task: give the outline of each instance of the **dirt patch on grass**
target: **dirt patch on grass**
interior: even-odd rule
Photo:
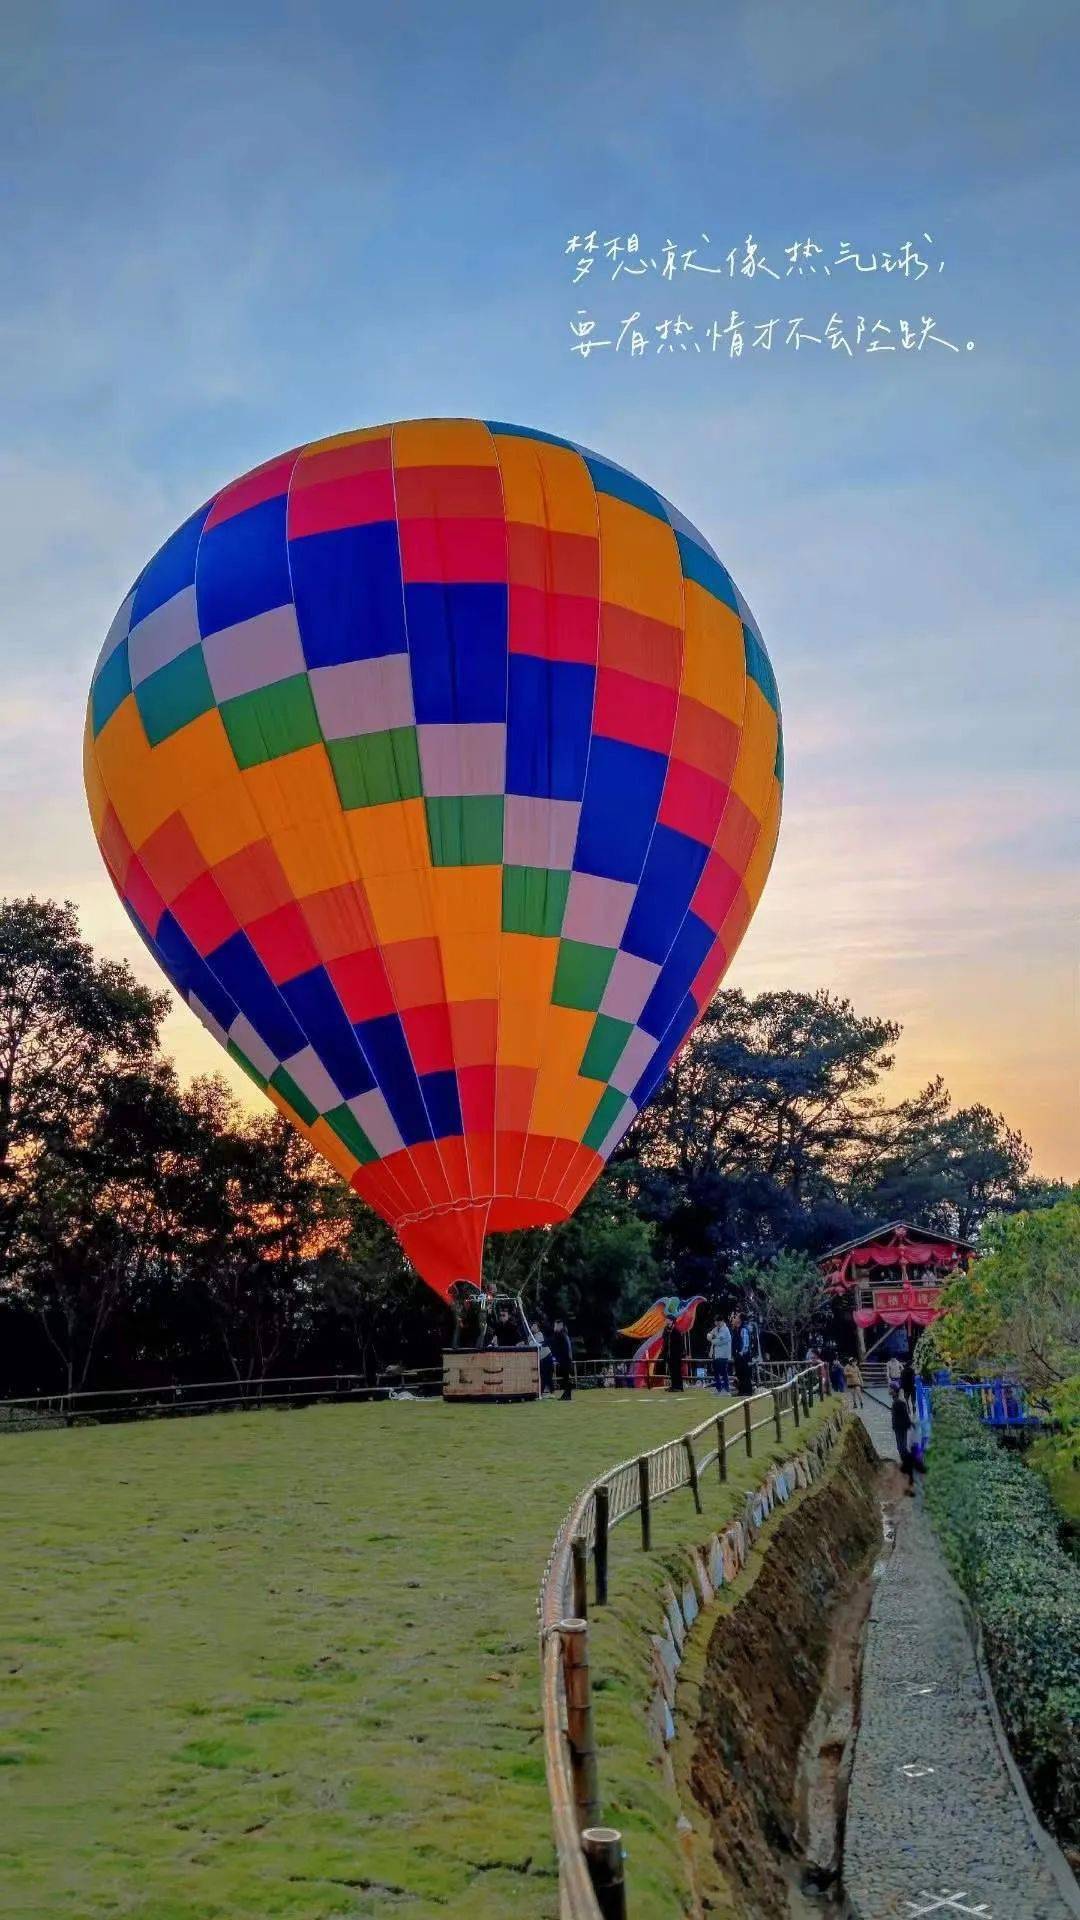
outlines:
[[[798,1816],[800,1752],[823,1687],[837,1610],[865,1575],[881,1534],[877,1463],[862,1425],[850,1424],[830,1471],[818,1486],[782,1519],[754,1580],[735,1605],[717,1618],[704,1659],[695,1729],[689,1747],[689,1785],[708,1826],[714,1870],[697,1875],[703,1911],[745,1914],[748,1920],[788,1920],[790,1889],[801,1854]]]

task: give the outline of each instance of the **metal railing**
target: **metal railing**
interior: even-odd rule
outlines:
[[[812,1364],[747,1398],[729,1403],[687,1433],[609,1469],[580,1492],[556,1535],[540,1586],[538,1598],[545,1763],[558,1861],[561,1920],[620,1920],[625,1911],[621,1838],[614,1829],[599,1826],[600,1800],[589,1674],[588,1637],[588,1569],[592,1561],[594,1605],[604,1605],[608,1596],[608,1540],[612,1528],[637,1512],[640,1518],[642,1548],[651,1548],[652,1503],[686,1486],[701,1513],[701,1476],[715,1465],[721,1484],[727,1481],[730,1453],[739,1448],[752,1458],[755,1436],[767,1429],[778,1442],[789,1420],[794,1433],[829,1389],[825,1368]]]
[[[405,1390],[417,1396],[442,1392],[442,1367],[378,1374],[374,1382],[359,1372],[341,1371],[329,1374],[278,1376],[185,1383],[162,1383],[147,1387],[65,1391],[0,1400],[0,1427],[36,1422],[71,1424],[80,1420],[120,1421],[286,1404],[308,1404],[318,1400],[382,1399]]]
[[[330,1373],[187,1382],[161,1382],[143,1387],[59,1390],[41,1394],[0,1399],[0,1426],[17,1424],[13,1416],[22,1412],[30,1425],[36,1417],[69,1424],[80,1417],[104,1420],[133,1419],[315,1400],[376,1399],[404,1390],[422,1396],[442,1391],[442,1365],[417,1369],[385,1369],[372,1379],[362,1372],[343,1369]],[[599,1386],[615,1379],[628,1391],[627,1360],[608,1356],[578,1359],[574,1363],[575,1386]],[[792,1377],[791,1363],[757,1362],[754,1379],[771,1386]],[[692,1386],[705,1362],[693,1361],[686,1385]],[[667,1382],[660,1376],[655,1384],[662,1388]]]
[[[604,1387],[630,1390],[639,1386],[633,1375],[633,1355],[576,1357],[574,1363],[575,1385],[579,1387]],[[755,1390],[786,1382],[806,1367],[803,1362],[763,1360],[755,1357],[750,1364]],[[686,1355],[683,1364],[686,1387],[713,1385],[713,1366],[711,1360],[701,1355]],[[654,1363],[655,1370],[648,1384],[656,1391],[668,1385],[663,1362]],[[730,1360],[729,1373],[733,1379],[735,1362]]]

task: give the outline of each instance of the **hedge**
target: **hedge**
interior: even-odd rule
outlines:
[[[1061,1545],[1059,1517],[1043,1481],[984,1429],[967,1400],[944,1389],[934,1394],[933,1447],[927,1479],[927,1502],[952,1566],[979,1619],[1000,1713],[1040,1818],[1064,1843],[1080,1841],[1080,1583],[1076,1563]]]

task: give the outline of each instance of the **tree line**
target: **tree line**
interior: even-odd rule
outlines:
[[[140,985],[129,967],[94,955],[71,904],[32,898],[0,901],[0,1396],[347,1370],[372,1378],[389,1364],[431,1365],[449,1333],[449,1314],[406,1264],[393,1236],[275,1111],[248,1113],[216,1075],[182,1085],[160,1042],[169,997]],[[940,1078],[909,1098],[889,1097],[898,1027],[824,991],[747,994],[721,990],[671,1072],[574,1218],[559,1227],[494,1237],[487,1254],[492,1281],[525,1294],[537,1315],[566,1314],[585,1352],[621,1351],[616,1329],[661,1293],[700,1294],[725,1307],[779,1256],[811,1258],[880,1219],[903,1218],[973,1239],[986,1219],[1054,1196],[1030,1176],[1030,1151],[1018,1133],[985,1106],[955,1107]]]
[[[983,1256],[970,1271],[953,1276],[943,1295],[944,1314],[926,1336],[927,1356],[960,1371],[1007,1367],[1050,1414],[1051,1424],[1040,1451],[1040,1460],[1073,1473],[1080,1471],[1080,1184],[1060,1193],[1053,1204],[992,1219],[982,1237]],[[1072,1502],[1074,1522],[1077,1517],[1075,1490]]]

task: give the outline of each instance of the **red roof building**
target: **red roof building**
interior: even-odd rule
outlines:
[[[831,1294],[850,1296],[859,1349],[863,1356],[885,1343],[895,1329],[906,1328],[910,1339],[939,1316],[941,1292],[953,1273],[966,1270],[979,1253],[971,1243],[897,1220],[875,1228],[859,1238],[830,1250],[820,1261]],[[865,1334],[870,1328],[882,1329],[867,1348]]]

